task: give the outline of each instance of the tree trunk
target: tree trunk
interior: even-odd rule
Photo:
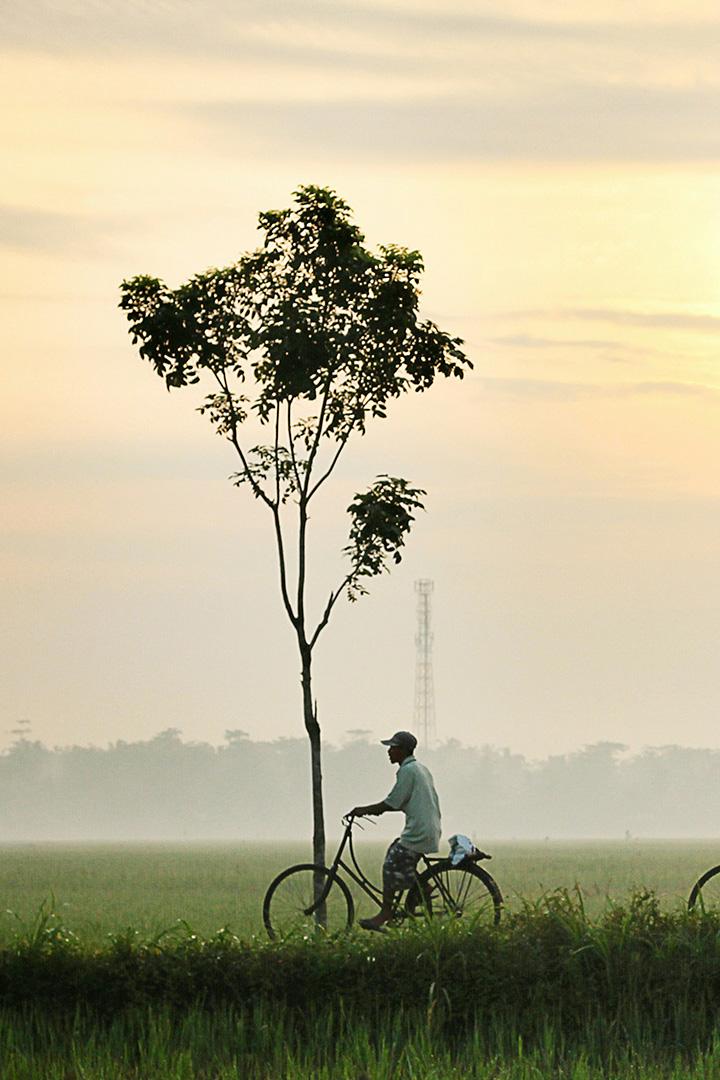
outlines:
[[[326,848],[322,780],[321,733],[317,718],[317,711],[312,698],[311,650],[306,646],[301,646],[302,664],[302,682],[304,721],[310,744],[312,792],[313,832],[313,861],[315,865],[325,866]],[[316,919],[321,926],[326,924],[325,904],[316,912]],[[318,876],[315,886],[317,896],[325,884],[325,876]]]

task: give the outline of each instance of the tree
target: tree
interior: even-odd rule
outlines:
[[[226,269],[208,269],[174,291],[155,277],[139,276],[122,283],[121,307],[126,311],[133,341],[170,390],[207,381],[211,388],[199,410],[234,448],[240,467],[232,478],[238,486],[245,484],[270,513],[277,551],[281,599],[295,635],[300,656],[303,715],[311,750],[314,860],[324,864],[325,851],[320,728],[312,687],[313,650],[343,592],[351,602],[367,592],[366,581],[401,561],[401,551],[425,492],[401,478],[381,474],[367,491],[355,495],[349,506],[348,570],[332,590],[319,616],[311,620],[307,607],[308,512],[311,502],[333,473],[352,435],[364,435],[369,418],[385,418],[390,401],[411,390],[421,392],[430,388],[438,375],[461,377],[470,365],[461,348],[463,342],[418,317],[419,281],[423,266],[419,252],[392,245],[369,252],[347,204],[330,189],[304,185],[294,194],[294,206],[259,214],[264,244]],[[242,436],[250,419],[265,433],[265,441],[251,447]],[[288,537],[294,529],[293,559]]]

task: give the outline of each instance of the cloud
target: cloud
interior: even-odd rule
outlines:
[[[715,20],[685,17],[673,20],[650,17],[581,20],[522,17],[467,9],[447,4],[432,9],[393,4],[372,5],[334,0],[274,0],[264,5],[255,0],[206,0],[202,5],[190,0],[136,0],[130,5],[114,0],[98,0],[92,6],[78,0],[36,0],[31,4],[7,4],[3,13],[3,42],[5,48],[40,49],[53,53],[96,51],[115,53],[128,50],[159,55],[243,55],[253,50],[270,56],[274,40],[280,53],[292,49],[299,60],[305,54],[316,62],[323,53],[329,61],[347,63],[352,53],[365,61],[392,41],[396,63],[402,63],[416,46],[437,46],[459,40],[466,44],[521,43],[576,43],[597,48],[622,46],[647,51],[663,47],[693,51],[715,48],[720,41],[720,24]],[[343,47],[325,43],[339,30],[345,42]],[[449,54],[444,62],[452,68],[454,58]]]
[[[24,291],[0,291],[0,305],[13,306],[19,304],[46,304],[55,305],[59,304],[80,303],[84,305],[89,303],[107,305],[107,292],[73,291],[69,290],[53,292],[41,291],[34,291],[29,289]]]
[[[626,347],[615,341],[599,339],[566,339],[548,338],[522,334],[500,336],[489,339],[491,344],[507,347],[533,350],[537,349],[578,348],[601,349],[614,349]]]
[[[299,155],[329,155],[336,159],[379,159],[435,161],[439,158],[470,161],[530,160],[537,161],[708,161],[720,157],[720,103],[713,89],[671,90],[579,84],[538,92],[384,103],[356,102],[239,103],[234,101],[176,107],[173,111],[185,116],[193,127],[227,146],[227,140],[252,140],[252,145],[276,157],[295,158]]]
[[[0,204],[0,248],[49,252],[64,251],[80,251],[87,253],[96,250],[99,234],[103,234],[108,222],[103,219],[94,219],[81,215],[32,209]]]
[[[658,380],[635,383],[627,388],[626,396],[659,394],[671,396],[716,397],[720,391],[716,388],[702,384]]]
[[[531,309],[506,310],[496,314],[505,321],[532,319],[569,322],[574,321],[605,323],[623,327],[639,327],[651,329],[672,329],[714,335],[720,333],[720,316],[673,311],[658,312],[636,311],[613,308]],[[593,345],[591,341],[582,342],[565,339],[558,340],[519,334],[501,336],[490,340],[495,343],[518,347],[553,347],[565,344],[569,346],[578,344]],[[628,345],[606,341],[594,341],[596,347],[619,347],[629,351],[649,351]]]
[[[562,314],[577,319],[601,322],[607,322],[622,326],[634,326],[650,328],[671,329],[717,334],[720,330],[720,317],[709,315],[699,315],[682,312],[670,312],[658,313],[625,311],[617,309],[589,308],[567,310]]]
[[[171,449],[164,443],[150,439],[141,445],[88,437],[87,441],[66,441],[55,445],[52,454],[48,455],[46,448],[24,439],[7,439],[0,455],[0,479],[6,484],[31,484],[40,489],[68,482],[90,485],[98,483],[134,482],[180,475],[191,478],[208,475],[208,460],[195,451],[176,445]]]
[[[237,88],[225,103],[189,106],[184,113],[190,123],[227,144],[228,138],[277,157],[296,158],[299,153],[349,159],[435,161],[439,156],[453,160],[584,161],[712,161],[720,157],[720,112],[713,57],[720,40],[720,20],[547,20],[448,7],[430,9],[311,0],[211,0],[200,5],[189,0],[136,0],[129,5],[107,0],[88,5],[80,0],[35,0],[30,4],[5,5],[2,51],[135,62],[151,67],[171,58],[218,62],[238,71]],[[304,101],[303,67],[315,75],[325,72],[335,90],[324,100]],[[199,99],[214,79],[206,64],[189,74],[179,97],[195,84]],[[257,95],[259,84],[282,96],[281,103],[239,101]],[[260,67],[260,74],[242,78],[249,67]],[[400,89],[407,100],[396,101]]]
[[[542,402],[575,402],[583,400],[604,398],[617,399],[654,395],[688,397],[717,397],[719,391],[703,384],[686,383],[660,380],[630,383],[601,384],[544,380],[481,377],[477,380],[485,393],[501,398]]]

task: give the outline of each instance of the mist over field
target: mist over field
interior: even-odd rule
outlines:
[[[172,727],[146,741],[113,743],[105,748],[78,746],[49,748],[24,736],[0,755],[0,842],[115,840],[309,840],[311,827],[308,747],[306,738],[252,741],[241,731],[228,732],[224,745],[185,741]],[[469,747],[451,740],[418,755],[433,771],[442,806],[444,838],[460,830],[478,841],[518,838],[698,838],[720,836],[720,752],[671,746],[650,748],[631,755],[617,743],[597,743],[576,752],[534,761],[500,747]],[[340,746],[326,745],[324,756],[327,835],[339,835],[341,814],[359,803],[381,800],[391,788],[396,770],[388,763],[383,748],[362,735]],[[400,833],[402,814],[388,814],[367,827],[363,839],[384,840]]]

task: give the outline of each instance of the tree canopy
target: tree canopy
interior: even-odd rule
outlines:
[[[291,208],[259,214],[264,244],[228,268],[207,270],[173,291],[156,277],[139,276],[123,283],[121,305],[128,315],[135,344],[170,389],[196,384],[205,375],[214,386],[201,408],[219,433],[234,444],[242,466],[233,478],[276,511],[292,497],[308,503],[330,474],[352,434],[363,434],[369,417],[385,418],[389,402],[409,390],[423,392],[441,375],[461,378],[470,364],[462,350],[462,342],[418,315],[419,281],[424,266],[420,253],[390,244],[370,252],[347,204],[332,190],[307,185],[297,191]],[[361,580],[384,570],[388,557],[396,562],[422,492],[393,477],[383,476],[348,508],[352,518],[347,585],[351,599],[364,591]],[[241,442],[241,427],[252,415],[271,430],[270,441],[245,448]],[[325,446],[330,450],[321,465],[318,457]],[[285,604],[298,614],[287,595]]]

